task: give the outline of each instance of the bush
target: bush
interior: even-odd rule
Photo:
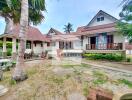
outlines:
[[[127,62],[131,62],[131,58],[127,58],[126,60]]]
[[[95,60],[100,60],[98,59],[105,60],[118,61],[124,60],[122,59],[124,58],[120,55],[118,54],[84,54],[83,56],[88,59]]]

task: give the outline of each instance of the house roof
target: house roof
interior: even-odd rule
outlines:
[[[30,26],[29,26],[27,31],[26,34],[26,38],[27,40],[36,41],[44,41],[48,42],[49,41],[37,28]],[[19,35],[20,25],[18,25],[14,26],[14,27],[8,34],[4,34],[0,36],[1,37],[5,37],[3,36],[8,37],[14,37],[19,38]]]
[[[54,32],[56,36],[57,35],[61,35],[63,34],[59,31],[53,28],[51,28],[47,34],[47,35]]]
[[[111,15],[102,10],[100,10],[93,18],[88,24],[88,25],[85,26],[88,27],[95,19],[98,15],[103,14],[113,19],[115,23],[118,19]]]
[[[68,34],[70,35],[66,34],[68,35],[57,35],[52,37],[51,40],[54,41],[75,41],[80,39],[75,35]]]
[[[112,32],[116,31],[115,25],[117,24],[115,23],[108,23],[110,24],[100,25],[96,26],[88,27],[87,28],[84,26],[78,28],[77,32],[76,32],[72,34],[81,35],[85,35],[92,34],[101,33],[108,32]]]

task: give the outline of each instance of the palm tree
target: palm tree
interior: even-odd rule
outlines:
[[[23,69],[24,67],[24,60],[25,44],[26,36],[25,34],[27,30],[28,26],[32,20],[33,22],[33,24],[37,24],[41,22],[42,20],[42,16],[37,15],[39,14],[42,15],[42,11],[46,10],[45,9],[45,0],[21,0],[20,3],[21,3],[21,7],[20,22],[19,40],[20,41],[19,45],[18,54],[16,66],[14,70],[14,72],[12,76],[13,79],[17,81],[22,81],[26,79],[27,77],[26,72],[25,74]],[[29,8],[33,9],[35,11],[33,12],[37,12],[33,15],[32,14],[30,15],[29,15],[31,11]],[[8,7],[12,6],[11,5],[10,1],[9,3],[7,2],[8,3]],[[13,0],[9,0],[11,1]],[[20,0],[16,0],[18,1]],[[29,18],[30,17],[32,18]]]
[[[64,32],[68,33],[72,33],[70,32],[73,31],[72,25],[73,26],[71,23],[66,24],[68,25],[64,25]]]
[[[20,21],[20,16],[21,4],[20,0],[9,0],[11,1],[10,5],[8,5],[7,0],[0,0],[0,16],[4,18],[5,18],[6,26],[4,34],[5,33],[9,33],[13,25],[19,23]],[[31,0],[27,3],[29,4],[29,23],[33,23],[35,25],[40,24],[44,17],[43,14],[39,11],[33,9],[37,9],[35,8],[34,8],[32,3]]]

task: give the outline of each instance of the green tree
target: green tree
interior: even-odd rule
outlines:
[[[68,25],[64,25],[64,32],[68,33],[72,33],[70,32],[73,31],[73,27],[72,29],[73,25],[70,23],[66,24]]]
[[[121,19],[120,20],[117,24],[118,31],[128,38],[131,43],[132,39],[132,0],[123,0],[122,4],[123,4],[122,10],[119,15]]]
[[[5,30],[4,34],[5,33],[9,33],[12,28],[13,25],[18,23],[20,22],[20,18],[21,4],[20,0],[0,0],[0,16],[4,18],[5,18],[6,25]],[[31,23],[35,25],[39,24],[44,18],[43,14],[42,13],[42,12],[35,10],[33,10],[37,8],[34,8],[32,2],[33,4],[33,0],[29,0],[28,4],[29,6],[29,24],[31,24]]]
[[[20,0],[22,1],[18,0],[5,0],[9,2],[6,2],[10,10],[11,8],[12,10],[12,4],[17,1],[21,2],[20,3],[20,7],[19,8],[21,9],[17,9],[14,7],[15,10],[21,12],[19,13],[20,17],[18,21],[19,22],[20,22],[19,40],[20,41],[19,46],[17,60],[16,66],[14,70],[14,72],[12,76],[13,79],[17,81],[22,81],[26,79],[27,77],[27,76],[23,69],[24,67],[24,56],[25,48],[26,34],[25,34],[28,28],[28,25],[32,23],[37,25],[38,24],[42,21],[43,18],[42,11],[45,11],[45,0]],[[11,19],[15,20],[14,19],[16,16]],[[40,16],[37,14],[41,14],[41,16]],[[37,13],[34,13],[35,12]]]

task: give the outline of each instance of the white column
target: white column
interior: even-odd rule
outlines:
[[[6,37],[4,37],[3,40],[3,51],[4,53],[7,52],[6,45]]]
[[[32,53],[34,51],[33,48],[33,41],[31,41],[31,47]]]
[[[12,53],[16,53],[16,38],[13,38],[12,41]]]

